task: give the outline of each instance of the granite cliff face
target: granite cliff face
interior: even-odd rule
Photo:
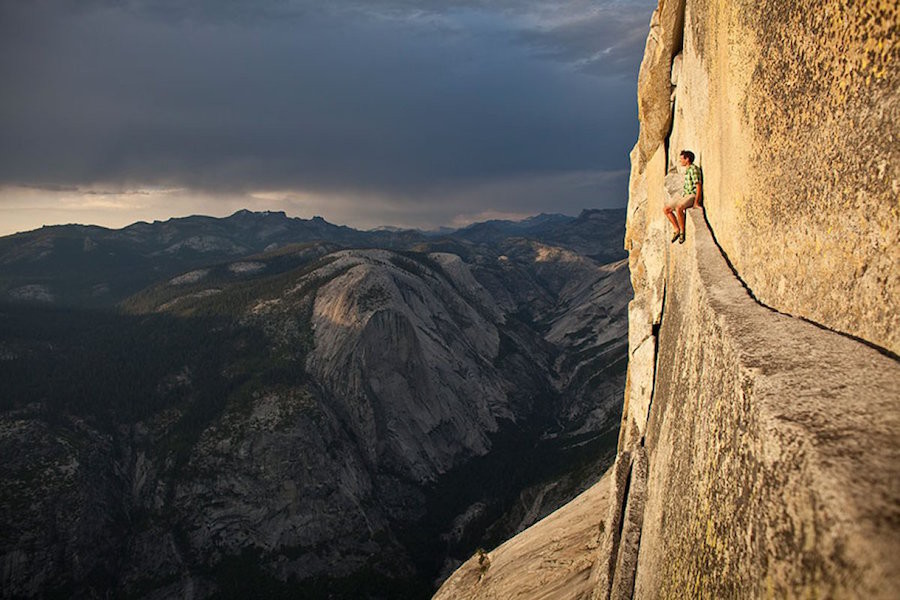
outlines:
[[[635,297],[629,308],[629,365],[617,462],[595,493],[600,497],[589,528],[582,508],[566,505],[553,516],[555,525],[538,524],[480,561],[475,557],[449,579],[436,598],[513,597],[539,579],[547,591],[522,598],[897,598],[900,560],[900,364],[897,359],[900,166],[900,81],[897,3],[880,1],[795,3],[661,0],[653,17],[639,79],[640,137],[633,151],[626,242]],[[686,244],[669,244],[670,227],[661,214],[666,199],[681,190],[676,158],[681,148],[693,150],[704,173],[704,210],[688,211]],[[581,521],[580,557],[554,543],[566,521]],[[509,585],[510,572],[528,568],[519,587]]]
[[[537,230],[476,242],[451,236],[430,241],[417,234],[408,248],[341,248],[341,240],[289,244],[247,256],[209,250],[217,259],[171,275],[167,257],[163,277],[112,311],[35,307],[24,302],[0,306],[0,526],[0,570],[4,597],[35,596],[97,597],[113,593],[145,598],[204,597],[422,598],[477,545],[520,531],[581,491],[611,462],[624,372],[627,303],[631,297],[626,262],[601,263],[577,250],[593,225],[592,251],[605,255],[615,252],[602,219],[590,210],[579,218],[555,217],[553,244],[541,240]],[[0,273],[11,278],[44,277],[57,287],[64,278],[59,248],[82,230],[65,229],[62,244],[48,232],[35,233],[54,251],[41,258],[13,245],[9,257],[47,262],[39,275]],[[238,215],[238,221],[264,225],[264,229],[238,228],[243,240],[268,239],[272,216]],[[210,234],[191,221],[156,225],[191,238]],[[139,256],[160,233],[152,228],[130,253]],[[215,228],[236,235],[232,218],[214,222]],[[565,243],[565,222],[577,229],[571,244]],[[123,234],[107,230],[98,247]],[[89,258],[80,250],[70,261]]]

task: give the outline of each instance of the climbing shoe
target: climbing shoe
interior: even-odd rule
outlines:
[[[680,244],[683,244],[685,241],[685,231],[684,233],[683,231],[679,233],[678,240]]]
[[[673,243],[680,238],[681,234],[679,231],[675,231],[672,238],[671,239],[671,243]]]

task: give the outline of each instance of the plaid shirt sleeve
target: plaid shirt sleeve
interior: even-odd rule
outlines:
[[[702,182],[702,178],[699,167],[695,165],[690,165],[685,174],[684,188],[683,189],[684,195],[691,195],[696,193],[697,184]]]

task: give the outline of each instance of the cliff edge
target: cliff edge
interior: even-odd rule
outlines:
[[[808,5],[770,1],[661,0],[654,14],[639,77],[638,104],[642,131],[633,151],[626,240],[635,295],[629,310],[629,367],[617,462],[601,483],[605,494],[593,512],[563,506],[553,518],[575,520],[599,533],[590,550],[591,574],[584,586],[523,596],[546,598],[900,598],[900,401],[900,271],[900,153],[900,46],[897,41],[900,8],[895,2],[827,0]],[[704,210],[688,211],[686,244],[671,244],[662,206],[681,187],[676,158],[682,148],[694,151],[704,172]],[[517,571],[521,586],[534,586],[534,560],[548,566],[561,550],[540,543],[541,523],[519,535],[531,538],[518,558],[509,554],[514,542],[501,547],[505,572]],[[437,593],[437,598],[490,598],[498,592],[490,576],[464,577],[470,561]],[[556,579],[569,577],[561,564]]]

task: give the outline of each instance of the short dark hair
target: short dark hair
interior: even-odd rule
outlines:
[[[688,150],[683,150],[680,152],[680,156],[682,156],[686,158],[690,163],[694,162],[695,157],[694,153]]]

